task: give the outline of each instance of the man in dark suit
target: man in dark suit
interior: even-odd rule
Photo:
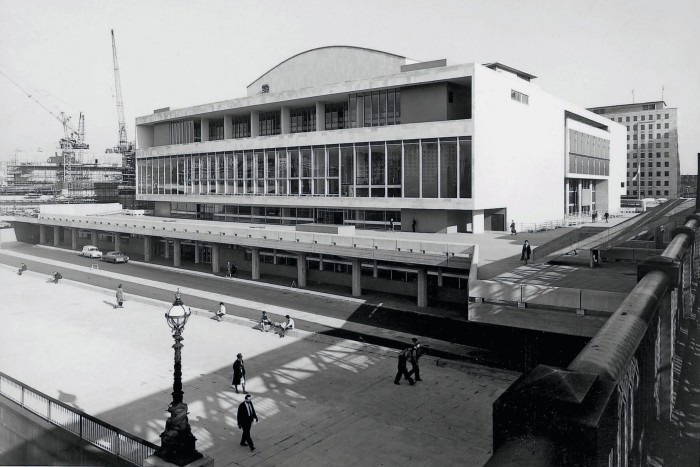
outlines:
[[[257,416],[251,400],[251,395],[245,395],[245,401],[238,406],[237,419],[238,427],[243,430],[243,432],[240,444],[243,446],[249,446],[251,451],[255,450],[254,444],[250,434],[253,421],[258,422]]]

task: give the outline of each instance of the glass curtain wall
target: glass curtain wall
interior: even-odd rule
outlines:
[[[435,139],[377,142],[293,148],[282,148],[181,155],[139,160],[139,194],[180,194],[253,195],[259,196],[270,195],[358,197],[451,198],[470,198],[472,193],[471,170],[471,139],[467,137]],[[246,216],[264,215],[251,213]]]

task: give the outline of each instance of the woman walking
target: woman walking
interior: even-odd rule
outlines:
[[[233,376],[232,385],[237,393],[239,393],[238,387],[239,383],[242,387],[242,389],[244,394],[247,394],[245,387],[245,368],[242,354],[238,352],[237,359],[233,365]]]
[[[531,248],[529,243],[526,239],[523,245],[520,261],[525,261],[526,266],[531,256]]]

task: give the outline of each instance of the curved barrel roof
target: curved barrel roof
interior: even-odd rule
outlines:
[[[278,92],[368,78],[395,74],[401,72],[401,66],[406,63],[406,58],[398,55],[376,50],[351,46],[329,46],[308,50],[288,58],[269,70],[248,86],[247,91],[248,96],[262,93],[263,85],[267,85],[270,92]]]

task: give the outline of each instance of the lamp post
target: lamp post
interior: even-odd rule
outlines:
[[[187,406],[183,400],[181,363],[182,333],[191,313],[183,304],[180,293],[178,289],[172,306],[165,316],[176,344],[172,346],[175,350],[174,362],[174,379],[172,397],[172,401],[167,410],[171,415],[166,421],[165,429],[161,436],[161,447],[153,454],[168,462],[181,466],[188,464],[203,457],[195,448],[196,439],[193,435],[187,417]]]

